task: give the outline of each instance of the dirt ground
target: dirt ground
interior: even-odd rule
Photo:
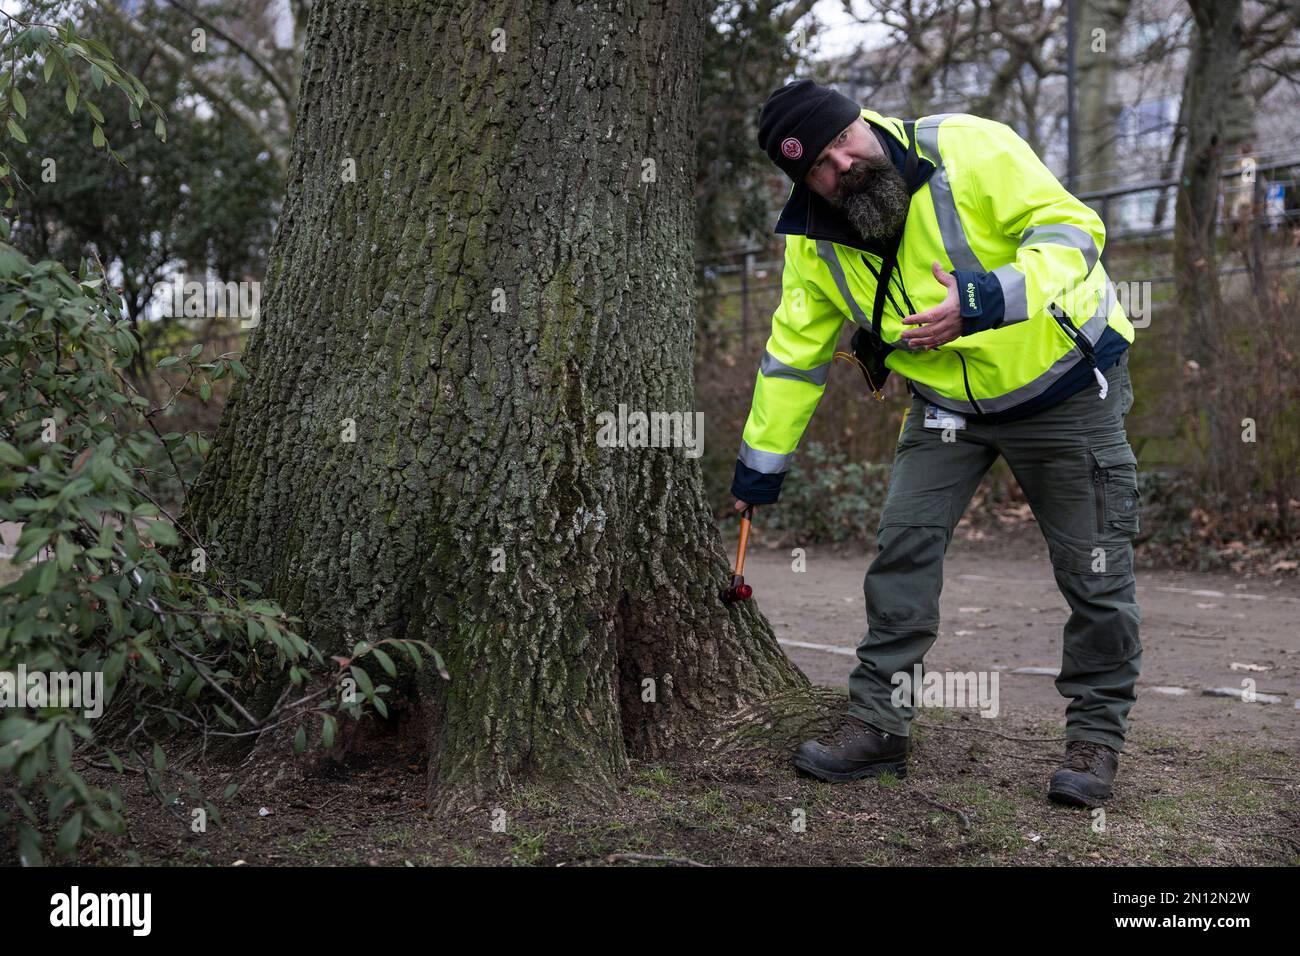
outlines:
[[[1059,807],[1046,799],[1046,783],[1063,749],[1064,705],[1047,673],[1012,673],[1018,668],[1055,669],[1067,607],[1055,588],[1042,539],[1028,535],[955,543],[946,565],[940,639],[926,661],[932,669],[1000,669],[1000,715],[991,720],[969,710],[924,709],[915,724],[909,774],[833,786],[795,776],[788,764],[789,748],[809,732],[776,722],[736,750],[701,749],[680,761],[637,763],[604,804],[557,789],[518,788],[452,814],[432,814],[424,804],[427,761],[418,744],[380,732],[345,760],[306,766],[285,754],[244,764],[192,763],[184,768],[221,810],[221,820],[196,833],[185,798],[166,808],[150,796],[139,775],[119,776],[88,761],[79,767],[91,785],[121,787],[131,828],[124,837],[93,836],[83,843],[77,863],[223,866],[380,865],[692,866],[697,865],[1300,865],[1300,727],[1297,625],[1300,621],[1300,583],[1154,570],[1138,573],[1145,669],[1114,796],[1102,812]],[[861,584],[870,554],[808,548],[805,573],[792,573],[789,554],[752,549],[746,576],[789,655],[820,686],[815,699],[837,713],[865,619]],[[1280,701],[1269,704],[1201,694],[1205,688],[1240,687],[1245,676]],[[17,862],[10,834],[0,832],[0,864]],[[241,786],[228,800],[221,795],[233,780]]]
[[[1102,812],[1052,805],[1043,792],[1062,745],[1051,724],[1004,717],[989,720],[948,709],[918,717],[909,774],[835,786],[797,777],[789,769],[784,745],[718,755],[702,751],[681,762],[635,763],[615,794],[603,804],[557,789],[519,788],[453,814],[431,814],[424,803],[425,759],[416,751],[381,745],[305,776],[287,770],[288,760],[255,768],[191,767],[208,794],[217,795],[232,774],[244,784],[230,800],[220,800],[222,820],[195,834],[185,801],[166,809],[150,798],[137,775],[120,778],[88,766],[83,771],[91,783],[120,785],[130,810],[130,836],[88,840],[78,863],[222,866],[343,865],[380,866],[469,865],[578,866],[813,865],[1300,865],[1300,784],[1293,755],[1274,747],[1232,742],[1204,746],[1142,728],[1131,737],[1115,795]],[[14,849],[0,840],[0,863],[14,862]]]
[[[1199,743],[1215,739],[1255,740],[1300,752],[1300,580],[1288,578],[1240,578],[1222,574],[1140,569],[1137,573],[1143,659],[1137,702],[1130,715],[1133,729],[1148,727]],[[1065,701],[1052,683],[1061,660],[1062,630],[1069,608],[1055,585],[1045,543],[1032,526],[1011,536],[972,541],[955,538],[945,562],[939,639],[926,658],[926,668],[947,671],[998,670],[1002,713],[1013,718],[1063,720]],[[795,573],[789,552],[758,549],[747,558],[746,580],[788,654],[815,683],[841,688],[856,661],[853,650],[867,628],[862,583],[874,549],[841,550],[806,548],[805,572]],[[1204,693],[1207,689],[1242,692],[1244,679],[1254,680],[1255,702]]]

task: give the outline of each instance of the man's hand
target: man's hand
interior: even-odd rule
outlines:
[[[736,500],[734,510],[738,512],[743,512],[746,508],[753,507],[757,507],[757,505],[751,505],[748,503],[740,500]]]
[[[932,270],[936,280],[949,290],[944,301],[939,305],[903,319],[903,323],[922,327],[907,329],[900,336],[913,349],[929,349],[956,339],[961,335],[962,325],[956,280],[954,276],[943,270],[939,262],[933,261]]]

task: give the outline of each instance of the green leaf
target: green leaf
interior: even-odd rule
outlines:
[[[46,546],[50,538],[56,534],[55,529],[42,527],[30,523],[25,526],[20,534],[12,561],[16,565],[21,565],[32,559],[38,552]]]
[[[18,825],[18,837],[19,861],[24,866],[44,866],[44,860],[41,850],[42,841],[39,833],[29,824],[21,822]]]
[[[57,725],[55,721],[47,721],[38,724],[18,739],[15,745],[16,754],[21,755],[34,749],[38,746],[55,730]]]
[[[106,144],[106,139],[103,132],[102,127],[96,124],[92,136],[92,143],[95,148],[103,148]]]
[[[73,802],[76,797],[75,789],[71,787],[65,787],[58,792],[50,801],[48,806],[49,820],[52,822],[60,817],[65,809]]]
[[[70,114],[74,113],[78,97],[71,83],[65,89],[65,103]]]
[[[65,535],[60,534],[56,541],[56,560],[60,571],[67,573],[71,569],[76,555],[80,549]]]
[[[293,752],[295,756],[300,755],[306,750],[306,738],[305,729],[301,724],[298,728],[293,741]]]
[[[163,519],[148,523],[148,533],[156,543],[163,546],[174,546],[180,544],[180,538],[170,521]]]
[[[414,665],[418,668],[422,668],[422,658],[418,649],[413,643],[403,642],[402,647],[410,657]]]
[[[19,89],[15,86],[11,92],[11,96],[14,107],[23,118],[27,118],[27,107],[25,99]]]
[[[166,126],[162,118],[163,117],[157,117],[155,124],[154,131],[159,140],[165,143],[166,141]]]
[[[397,673],[396,666],[390,657],[384,652],[376,647],[371,650],[371,654],[378,660],[385,671],[391,676],[396,677]]]
[[[52,592],[58,583],[58,566],[56,561],[51,560],[42,562],[36,589],[38,594],[48,594]]]
[[[12,138],[22,143],[27,143],[28,141],[24,132],[14,119],[10,117],[7,122],[7,128]]]
[[[368,697],[372,695],[373,691],[373,684],[368,674],[361,668],[357,666],[351,666],[350,671],[360,690],[364,696]]]
[[[56,847],[59,852],[67,855],[71,855],[82,836],[83,824],[83,813],[79,811],[71,816],[60,829],[56,842]]]
[[[153,763],[156,770],[162,772],[166,766],[166,759],[164,753],[159,744],[155,742],[153,748]]]
[[[146,647],[141,645],[137,647],[141,658],[154,674],[161,674],[162,670],[161,666],[156,656]]]
[[[0,464],[15,467],[23,467],[26,463],[24,456],[12,445],[4,441],[0,441]]]
[[[330,715],[326,714],[323,718],[321,737],[323,746],[329,748],[333,746],[336,732],[336,720]]]
[[[70,766],[73,747],[72,735],[65,722],[60,721],[54,736],[53,749],[56,766],[60,769],[66,769]]]

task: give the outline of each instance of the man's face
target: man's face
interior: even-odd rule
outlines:
[[[902,228],[910,201],[910,193],[902,177],[865,121],[859,117],[835,137],[823,150],[805,178],[805,183],[815,192],[841,210],[865,239],[884,239],[894,235]]]

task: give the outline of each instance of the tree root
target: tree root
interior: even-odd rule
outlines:
[[[712,752],[722,754],[735,754],[784,751],[838,723],[845,715],[845,699],[842,693],[819,687],[809,686],[764,699],[721,718],[703,745]]]
[[[970,821],[968,815],[963,811],[959,809],[951,807],[932,798],[919,790],[913,790],[914,793],[928,804],[938,809],[954,815],[958,818],[962,831],[970,830]]]

